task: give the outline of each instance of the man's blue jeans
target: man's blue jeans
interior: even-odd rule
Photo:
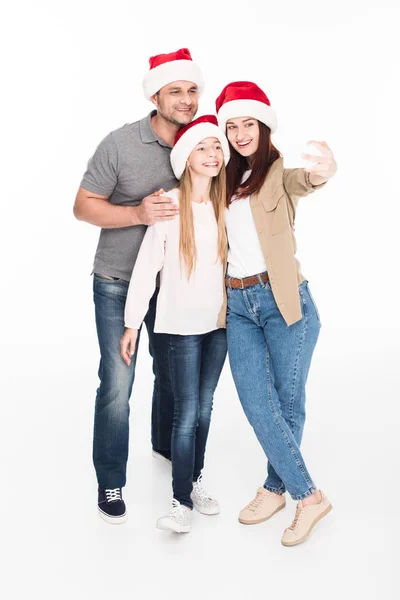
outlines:
[[[175,404],[172,438],[173,497],[181,503],[192,509],[193,503],[190,496],[192,491],[192,482],[197,480],[203,468],[207,440],[210,424],[214,393],[227,355],[226,329],[217,329],[206,334],[192,335],[166,335],[169,341],[169,356],[171,375]]]
[[[129,368],[120,356],[120,340],[124,332],[124,310],[129,283],[121,279],[114,281],[94,273],[93,286],[97,332],[101,356],[99,370],[100,385],[97,390],[94,425],[93,457],[99,488],[112,488],[123,487],[126,482],[126,468],[128,456],[129,432],[129,401],[134,380],[137,350],[133,356]],[[145,321],[149,339],[149,350],[153,360],[154,383],[152,405],[152,444],[154,449],[170,455],[171,450],[171,442],[173,411],[173,399],[168,360],[168,348],[164,335],[153,333],[158,289],[150,301]],[[140,337],[140,331],[137,342],[138,349]]]
[[[233,377],[243,409],[268,459],[268,476],[264,485],[265,489],[281,494],[287,490],[294,500],[302,500],[317,490],[306,467],[300,448],[305,420],[305,387],[313,353],[321,327],[318,313],[308,287],[308,282],[304,281],[299,287],[303,319],[288,327],[277,306],[269,283],[256,285],[243,289],[227,289],[228,299],[227,332],[229,358]]]

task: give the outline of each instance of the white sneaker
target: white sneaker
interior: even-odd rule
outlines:
[[[171,459],[166,458],[165,456],[158,452],[154,450],[152,450],[152,456],[155,458],[165,462],[172,466],[172,463]]]
[[[192,511],[175,499],[172,499],[172,509],[171,513],[158,519],[156,525],[157,529],[172,531],[178,533],[187,533],[191,531]]]
[[[195,509],[199,512],[206,515],[214,515],[220,513],[220,507],[218,501],[210,497],[208,493],[205,490],[202,485],[202,475],[200,475],[197,481],[193,483],[193,490],[191,494],[191,498],[193,502]]]

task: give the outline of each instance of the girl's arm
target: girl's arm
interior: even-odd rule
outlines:
[[[131,277],[125,307],[125,327],[132,329],[139,329],[148,310],[149,302],[155,291],[157,273],[163,268],[167,226],[167,222],[160,222],[148,227],[141,246],[139,252]]]
[[[155,290],[157,273],[162,269],[164,258],[166,234],[166,222],[160,222],[148,227],[146,232],[133,270],[129,286],[125,307],[125,332],[120,341],[120,355],[129,367],[131,363],[131,358],[135,351],[138,333],[139,329],[148,310],[149,302]]]

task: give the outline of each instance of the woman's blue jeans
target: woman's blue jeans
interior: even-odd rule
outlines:
[[[227,289],[228,299],[227,332],[229,359],[233,377],[243,409],[268,459],[268,475],[264,485],[265,489],[281,494],[287,490],[294,500],[302,500],[317,490],[307,469],[300,447],[305,420],[306,383],[313,353],[321,326],[318,313],[306,280],[299,287],[302,312],[302,319],[290,326],[286,324],[277,306],[269,283],[259,284],[242,289]]]

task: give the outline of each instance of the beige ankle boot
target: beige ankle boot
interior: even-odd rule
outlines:
[[[316,523],[329,513],[333,507],[321,490],[320,489],[321,497],[321,501],[317,504],[311,504],[303,506],[301,500],[297,504],[295,517],[291,525],[285,531],[281,541],[284,546],[293,546],[299,544],[307,539]]]
[[[284,495],[279,495],[260,487],[257,492],[256,496],[239,514],[239,521],[243,524],[257,524],[267,520],[277,512],[285,507],[286,503]]]

